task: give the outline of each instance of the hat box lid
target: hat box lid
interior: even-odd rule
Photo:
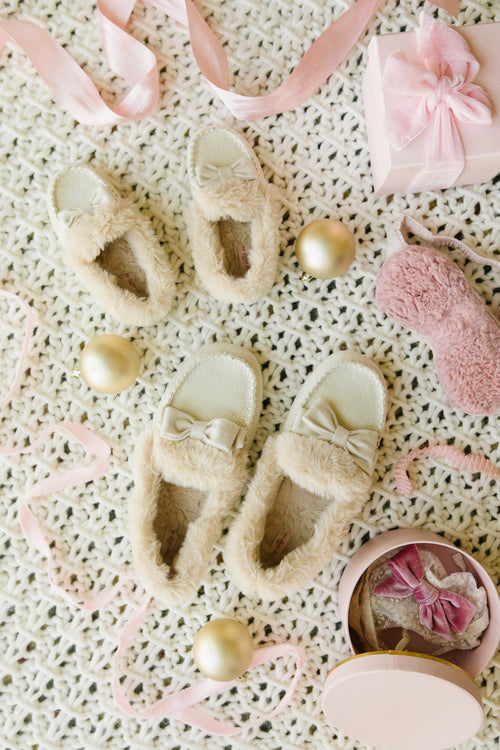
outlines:
[[[464,741],[478,732],[484,720],[484,715],[479,690],[471,677],[462,669],[439,658],[406,652],[381,651],[360,654],[342,661],[331,670],[325,681],[322,706],[329,721],[344,733],[371,746],[385,750],[444,750]]]

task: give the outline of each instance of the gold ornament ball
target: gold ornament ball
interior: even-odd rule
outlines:
[[[110,394],[116,394],[130,387],[135,381],[139,373],[140,365],[140,357],[130,341],[120,336],[112,334],[96,336],[85,346],[80,355],[80,375],[87,385],[99,393]]]
[[[252,638],[246,627],[237,621],[229,618],[222,618],[210,621],[199,630],[195,638],[193,646],[193,655],[195,663],[205,676],[216,681],[230,681],[236,679],[247,671],[252,660],[254,650]]]
[[[326,218],[313,221],[304,227],[295,241],[295,251],[298,263],[303,268],[302,280],[309,280],[314,277],[321,279],[330,279],[342,275],[346,271],[353,261],[355,256],[355,244],[354,237],[351,231],[339,221]]]

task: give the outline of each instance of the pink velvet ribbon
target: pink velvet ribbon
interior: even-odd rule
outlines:
[[[32,22],[8,18],[0,23],[0,51],[9,39],[17,43],[26,54],[57,100],[81,123],[93,125],[111,125],[127,119],[143,119],[157,110],[159,92],[157,63],[154,53],[127,33],[125,28],[137,0],[97,0],[97,7],[100,18],[106,55],[111,69],[132,88],[114,109],[106,105],[94,84],[70,55],[44,30]],[[230,91],[228,61],[224,48],[191,0],[142,0],[147,4],[161,10],[188,29],[193,53],[202,74],[236,118],[251,120],[283,112],[298,106],[316,91],[346,57],[383,0],[358,0],[322,33],[305,54],[288,78],[273,92],[259,96],[246,96]],[[458,15],[459,0],[434,0],[434,4],[453,14]]]
[[[388,58],[385,65],[382,84],[386,114],[386,124],[389,141],[394,148],[400,150],[425,133],[424,152],[424,166],[411,183],[410,190],[447,188],[454,184],[464,168],[465,158],[463,146],[458,129],[458,122],[482,126],[490,125],[492,119],[490,102],[482,88],[472,83],[479,69],[479,65],[462,36],[450,27],[422,13],[417,31],[417,60],[410,58],[401,50]]]
[[[454,592],[434,587],[424,577],[424,566],[416,544],[410,544],[405,547],[393,557],[387,561],[386,565],[392,572],[374,588],[374,593],[379,596],[401,598],[413,597],[419,608],[419,621],[431,631],[438,634],[447,639],[452,640],[459,634],[463,633],[472,619],[476,611],[476,605],[464,597]]]

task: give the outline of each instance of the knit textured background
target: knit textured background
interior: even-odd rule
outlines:
[[[291,705],[279,716],[231,739],[211,737],[176,720],[138,720],[120,713],[111,693],[111,662],[118,637],[141,595],[131,584],[112,604],[94,614],[75,610],[48,587],[45,560],[22,538],[16,502],[37,479],[81,463],[84,453],[55,436],[36,453],[0,461],[0,747],[12,749],[207,749],[356,748],[363,747],[336,732],[321,712],[322,685],[329,670],[348,653],[337,607],[337,587],[346,560],[369,538],[391,528],[413,526],[439,532],[475,556],[496,579],[500,571],[497,484],[477,475],[462,476],[439,459],[423,459],[410,468],[416,487],[412,500],[397,495],[391,469],[396,457],[424,443],[451,442],[500,462],[499,418],[471,417],[451,407],[440,387],[428,345],[384,316],[375,303],[375,278],[382,263],[388,226],[405,211],[429,227],[494,253],[500,249],[500,191],[494,183],[414,195],[379,198],[373,195],[360,90],[371,35],[413,29],[423,4],[415,0],[388,0],[344,63],[315,96],[292,112],[251,123],[235,121],[198,73],[186,31],[158,11],[137,3],[129,31],[153,50],[159,59],[161,100],[157,115],[144,121],[97,128],[77,124],[53,98],[22,52],[10,44],[0,57],[0,245],[2,286],[31,302],[38,318],[21,387],[0,415],[0,445],[22,445],[61,419],[82,423],[112,443],[111,469],[93,482],[38,500],[34,510],[65,560],[62,574],[77,573],[73,586],[106,586],[132,567],[126,528],[127,504],[133,486],[128,460],[138,436],[156,414],[169,380],[183,359],[210,341],[229,341],[251,349],[263,367],[264,407],[252,454],[254,464],[268,434],[279,427],[308,371],[331,353],[346,348],[367,354],[382,368],[389,388],[390,407],[370,499],[329,565],[303,591],[271,604],[243,597],[228,577],[224,562],[224,537],[216,548],[197,600],[187,608],[151,608],[135,647],[129,651],[129,693],[138,709],[198,679],[190,648],[196,631],[210,618],[227,615],[246,623],[258,644],[290,640],[305,647],[307,663]],[[184,219],[189,194],[185,147],[192,132],[211,123],[232,125],[245,135],[283,199],[280,270],[270,296],[250,306],[218,303],[202,288],[193,268]],[[49,179],[58,169],[83,161],[103,169],[150,219],[178,274],[177,303],[169,319],[145,329],[121,326],[102,313],[62,263],[60,246],[48,220],[45,195]],[[273,89],[284,79],[316,36],[351,3],[322,0],[201,0],[196,3],[226,47],[236,91],[253,94]],[[95,5],[87,0],[1,0],[1,16],[34,19],[55,36],[95,80],[111,104],[124,90],[105,62]],[[325,215],[343,220],[356,233],[357,259],[349,271],[338,280],[302,283],[292,246],[302,225]],[[132,388],[116,396],[98,396],[72,375],[82,345],[95,335],[111,332],[131,337],[143,358],[142,375]],[[288,657],[250,672],[247,682],[206,702],[206,710],[224,721],[238,723],[273,706],[293,674],[294,662]],[[489,750],[499,745],[500,663],[498,656],[479,678],[487,716],[482,731],[463,747]],[[22,313],[1,302],[0,385],[11,379],[22,336]],[[450,252],[495,315],[500,315],[499,274]],[[499,2],[463,2],[460,24],[500,21]]]

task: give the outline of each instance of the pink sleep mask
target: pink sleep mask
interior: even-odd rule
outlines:
[[[381,309],[391,318],[427,339],[433,350],[434,361],[441,385],[451,402],[468,414],[491,415],[500,410],[500,323],[473,289],[462,271],[441,249],[447,247],[460,249],[468,258],[490,266],[500,267],[500,260],[480,255],[455,238],[437,237],[411,217],[405,216],[395,225],[391,240],[390,255],[382,267],[377,278],[376,299]],[[408,244],[407,233],[415,234],[416,240],[425,242],[425,246]]]

